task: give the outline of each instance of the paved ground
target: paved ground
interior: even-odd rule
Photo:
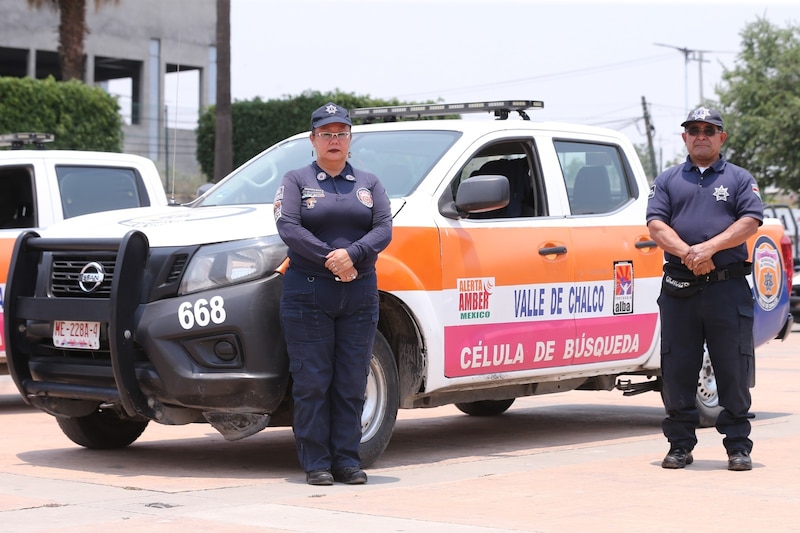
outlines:
[[[74,533],[92,531],[139,532],[186,531],[201,532],[371,532],[452,533],[613,531],[702,532],[800,531],[800,401],[800,330],[784,343],[772,342],[759,351],[758,385],[754,391],[754,469],[750,472],[728,472],[720,435],[713,429],[700,429],[694,464],[684,470],[668,471],[659,466],[667,447],[659,428],[663,410],[654,392],[626,399],[618,392],[574,392],[518,400],[507,414],[490,419],[467,417],[452,407],[402,412],[391,444],[364,486],[308,487],[295,459],[291,430],[274,428],[242,441],[229,444],[206,425],[171,427],[151,425],[137,443],[125,450],[100,452],[81,449],[63,436],[51,416],[24,407],[8,377],[0,377],[0,531]]]

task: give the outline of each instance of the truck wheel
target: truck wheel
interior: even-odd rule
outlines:
[[[719,404],[719,399],[717,385],[714,371],[707,348],[704,353],[703,363],[699,375],[696,402],[700,417],[700,427],[714,427],[717,419],[722,408]]]
[[[113,410],[98,410],[89,415],[80,417],[56,417],[57,422],[64,434],[76,444],[92,449],[113,449],[122,448],[134,442],[144,431],[149,421],[132,420],[120,418]]]
[[[390,440],[396,420],[399,403],[399,386],[397,366],[388,343],[379,331],[375,339],[368,377],[364,408],[362,414],[362,437],[359,450],[362,466],[367,467],[371,465],[382,455]]]
[[[464,413],[473,416],[495,416],[503,413],[514,403],[515,399],[500,400],[487,400],[464,403],[456,403],[455,406]]]

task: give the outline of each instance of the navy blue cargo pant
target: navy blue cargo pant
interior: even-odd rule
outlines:
[[[375,273],[349,283],[339,282],[329,278],[308,276],[289,267],[286,273],[281,301],[281,320],[287,345],[293,382],[294,418],[293,425],[299,461],[306,472],[326,468],[339,469],[360,465],[358,450],[362,434],[361,422],[367,379],[378,318],[378,293]]]
[[[687,298],[674,297],[662,293],[658,299],[662,326],[661,361],[663,384],[662,396],[667,415],[662,424],[664,434],[672,446],[692,450],[697,442],[695,430],[699,423],[699,414],[695,403],[699,376],[706,342],[716,378],[720,404],[723,408],[716,423],[716,429],[724,436],[723,443],[727,451],[752,449],[753,443],[749,438],[751,397],[749,388],[751,368],[754,363],[753,320],[754,306],[753,295],[745,278],[737,278],[724,281],[709,282],[696,294]]]

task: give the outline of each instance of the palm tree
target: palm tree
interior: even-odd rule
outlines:
[[[48,7],[60,13],[59,36],[59,45],[58,49],[62,80],[83,79],[84,38],[88,31],[86,20],[86,0],[27,0],[28,4],[37,9]],[[99,9],[104,4],[111,3],[118,4],[120,0],[95,0],[95,9]]]
[[[217,48],[217,71],[215,121],[215,149],[213,182],[216,182],[229,173],[233,168],[232,124],[230,63],[231,52],[230,47],[230,0],[217,0],[217,25],[216,42]]]

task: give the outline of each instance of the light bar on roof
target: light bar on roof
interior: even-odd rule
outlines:
[[[20,148],[26,144],[33,144],[39,147],[41,147],[43,143],[54,141],[54,135],[49,133],[39,133],[18,133],[4,134],[0,135],[0,146],[10,146],[13,148]]]
[[[402,105],[350,109],[350,116],[355,119],[359,118],[369,122],[377,119],[392,120],[402,117],[412,117],[433,116],[485,112],[492,112],[497,116],[504,119],[512,112],[518,112],[524,119],[528,119],[525,109],[541,109],[545,106],[542,101],[528,100],[510,100],[508,101],[495,101],[460,103],[449,104],[445,103]]]

